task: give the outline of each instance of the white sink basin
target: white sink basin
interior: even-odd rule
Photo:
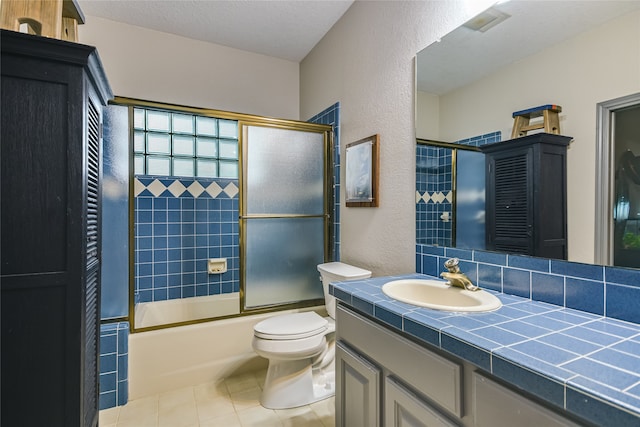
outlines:
[[[461,312],[480,312],[496,310],[502,306],[501,301],[495,296],[483,290],[471,291],[451,286],[442,281],[425,279],[408,279],[391,281],[383,285],[382,289],[383,293],[392,298],[410,304],[438,310]]]

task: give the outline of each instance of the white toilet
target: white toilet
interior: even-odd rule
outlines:
[[[370,277],[372,272],[340,262],[332,262],[318,265],[322,280],[326,307],[329,317],[324,318],[312,311],[308,312],[278,315],[260,322],[254,326],[253,349],[261,356],[270,360],[264,386],[260,401],[265,408],[274,409],[285,409],[306,405],[333,396],[335,392],[334,338],[335,324],[335,299],[328,291],[328,285],[332,282],[363,279]]]

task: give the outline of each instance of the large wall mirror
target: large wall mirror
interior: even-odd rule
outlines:
[[[611,263],[597,258],[596,215],[598,170],[611,169],[611,174],[601,179],[612,194],[608,197],[612,213],[616,189],[614,152],[607,156],[599,155],[599,106],[617,99],[632,99],[623,106],[637,119],[625,120],[625,134],[617,136],[618,146],[632,147],[640,165],[640,1],[539,1],[514,0],[498,3],[417,54],[417,98],[416,118],[417,156],[416,197],[417,243],[454,246],[458,240],[463,248],[482,249],[482,236],[466,239],[473,234],[454,224],[465,215],[484,225],[483,211],[476,207],[484,202],[484,187],[466,187],[465,182],[476,184],[484,182],[483,162],[473,152],[478,146],[511,139],[513,112],[548,104],[561,105],[560,134],[572,137],[566,156],[567,192],[568,260],[586,263]],[[454,215],[455,205],[470,203],[472,210]],[[470,176],[455,177],[455,164]],[[477,169],[459,163],[468,157]],[[613,230],[613,212],[607,226]]]

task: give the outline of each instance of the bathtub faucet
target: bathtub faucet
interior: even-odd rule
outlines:
[[[478,286],[474,285],[471,281],[465,274],[460,271],[458,258],[451,258],[446,261],[443,265],[447,268],[448,272],[442,272],[440,276],[448,280],[448,285],[471,291],[476,291],[480,289]]]

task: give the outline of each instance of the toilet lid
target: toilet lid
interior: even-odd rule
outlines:
[[[314,312],[298,313],[279,315],[270,318],[260,322],[254,326],[254,332],[257,337],[266,339],[277,340],[297,339],[309,337],[323,332],[327,329],[328,321]]]

